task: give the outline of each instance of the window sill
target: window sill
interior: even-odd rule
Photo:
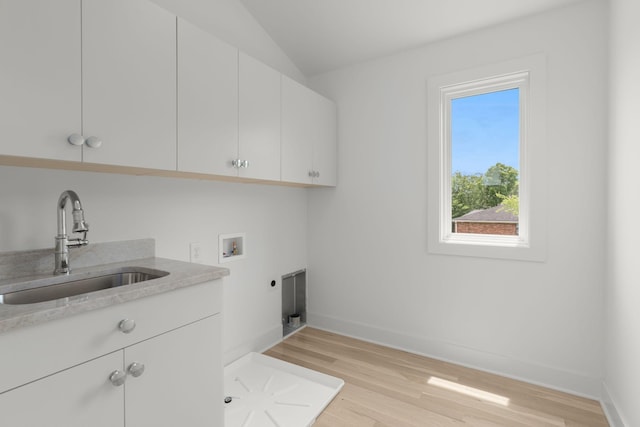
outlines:
[[[541,262],[545,261],[546,251],[540,245],[530,244],[526,242],[518,236],[481,235],[475,234],[458,233],[454,235],[447,236],[441,239],[429,239],[428,252],[433,254],[500,259]]]

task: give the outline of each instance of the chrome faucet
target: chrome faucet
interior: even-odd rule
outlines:
[[[88,225],[84,220],[84,214],[80,200],[78,196],[74,191],[66,190],[60,196],[57,206],[57,235],[55,238],[55,264],[54,275],[70,274],[69,257],[69,247],[78,247],[87,245],[89,243],[86,236],[89,229]],[[75,239],[69,240],[66,231],[66,217],[65,208],[68,201],[71,201],[72,205],[73,226],[72,233],[84,233],[82,239]]]

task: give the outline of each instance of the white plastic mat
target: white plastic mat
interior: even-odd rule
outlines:
[[[250,353],[225,367],[224,389],[226,398],[225,402],[225,427],[307,427],[312,425],[320,414],[343,387],[344,380],[257,353]]]

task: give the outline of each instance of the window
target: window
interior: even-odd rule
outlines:
[[[433,253],[533,260],[544,260],[546,183],[544,170],[545,62],[542,54],[514,61],[430,78],[428,82],[429,206],[429,250]]]
[[[446,98],[444,107],[449,114],[448,122],[451,153],[450,200],[453,233],[508,235],[519,235],[519,193],[520,147],[521,143],[520,122],[524,112],[520,104],[521,96],[521,84],[527,82],[527,74],[509,77],[512,84],[497,90],[491,85],[488,92],[477,93],[475,89],[470,95],[465,91]],[[474,89],[483,88],[487,82],[480,81]]]

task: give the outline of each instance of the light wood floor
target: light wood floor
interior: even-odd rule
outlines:
[[[609,426],[598,402],[491,374],[326,332],[307,327],[269,350],[264,354],[341,378],[345,381],[345,386],[317,420],[313,427],[450,426],[507,427],[536,426]],[[487,392],[493,395],[471,397],[443,387],[454,384],[465,386],[464,390],[475,393]],[[496,401],[485,400],[495,397]]]

